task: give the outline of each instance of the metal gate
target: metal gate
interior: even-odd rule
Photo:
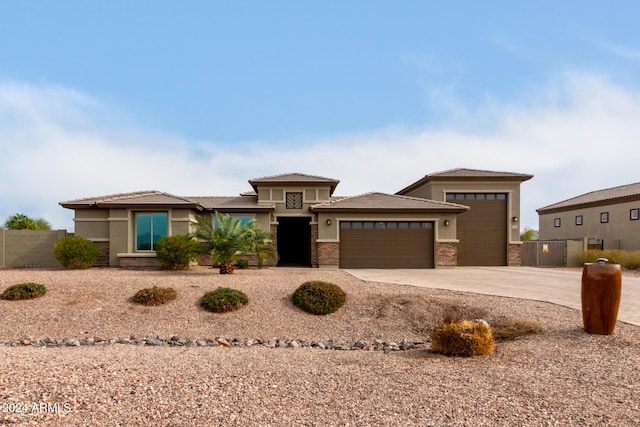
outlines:
[[[522,266],[547,267],[562,267],[566,266],[567,254],[567,245],[566,241],[524,241],[522,247]]]

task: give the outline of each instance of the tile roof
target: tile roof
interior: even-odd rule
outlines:
[[[192,200],[197,201],[205,210],[218,210],[228,212],[236,210],[243,211],[270,211],[274,209],[273,205],[269,204],[258,204],[258,200],[257,195],[241,195],[243,196],[221,197],[210,196],[198,197],[188,197]]]
[[[441,177],[446,178],[506,178],[527,180],[533,177],[532,175],[518,173],[493,171],[462,168],[457,168],[433,173],[427,176],[433,178],[437,178]]]
[[[60,203],[60,205],[66,208],[99,207],[111,207],[137,205],[166,206],[181,206],[193,208],[198,208],[197,203],[190,199],[154,190],[143,191],[117,194],[72,200]]]
[[[427,175],[415,182],[397,192],[396,194],[404,194],[431,181],[454,181],[458,180],[471,181],[512,181],[522,182],[531,179],[533,175],[509,172],[503,172],[462,168],[458,168],[437,172]]]
[[[541,208],[537,209],[538,214],[550,213],[570,210],[580,208],[607,205],[635,200],[640,200],[640,183],[635,183],[594,191],[575,197]]]
[[[257,184],[307,184],[311,183],[318,184],[330,184],[332,194],[333,192],[340,181],[335,179],[299,173],[288,173],[286,174],[282,174],[257,178],[249,180],[250,185],[251,184],[255,191],[257,191]]]
[[[326,203],[317,204],[311,207],[312,211],[333,210],[355,210],[390,211],[428,211],[451,212],[462,212],[470,209],[466,206],[450,203],[398,195],[393,195],[376,192],[372,192],[357,196],[343,198]]]

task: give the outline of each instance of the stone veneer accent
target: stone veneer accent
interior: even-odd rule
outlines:
[[[317,242],[318,262],[318,266],[332,266],[339,267],[339,242]]]
[[[457,242],[435,242],[435,259],[434,261],[435,267],[456,266],[457,264]]]
[[[109,246],[109,242],[94,242],[94,243],[98,249],[99,253],[98,257],[93,267],[109,267],[109,252],[110,248]]]
[[[318,223],[312,223],[311,226],[311,263],[312,267],[319,267],[318,258],[318,245],[317,241],[318,237]]]
[[[508,249],[508,266],[522,266],[522,244],[509,244]]]
[[[156,269],[161,269],[161,265],[155,256],[147,256],[143,257],[133,256],[123,256],[119,258],[119,267],[124,268]]]

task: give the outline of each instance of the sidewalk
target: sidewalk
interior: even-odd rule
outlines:
[[[413,270],[407,269],[392,270],[376,269],[349,269],[344,271],[362,280],[470,292],[550,302],[579,310],[581,310],[581,271],[576,271],[547,268],[523,267],[455,267],[451,268]],[[640,326],[640,277],[623,276],[621,301],[617,320]]]

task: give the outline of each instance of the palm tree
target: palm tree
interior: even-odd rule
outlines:
[[[16,214],[8,218],[3,225],[3,228],[10,230],[51,230],[51,225],[45,220],[40,218],[36,219],[31,218],[23,214]]]
[[[215,215],[216,221],[215,227],[206,216],[196,216],[196,232],[192,235],[203,242],[204,251],[211,254],[214,267],[219,266],[220,274],[232,274],[234,269],[233,263],[237,256],[240,254],[252,251],[252,247],[253,221],[248,224],[242,225],[240,220],[233,217],[227,214],[223,215],[216,211]]]
[[[259,268],[263,268],[265,256],[275,260],[278,259],[277,251],[271,246],[266,243],[267,240],[271,240],[273,237],[271,233],[256,227],[252,227],[252,232],[250,238],[251,248],[251,252],[255,254],[257,258]]]

